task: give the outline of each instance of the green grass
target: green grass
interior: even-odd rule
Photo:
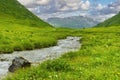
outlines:
[[[114,27],[104,28],[98,28],[80,29],[73,30],[63,29],[56,29],[56,31],[50,31],[51,34],[55,32],[59,35],[57,35],[55,36],[66,34],[73,36],[82,36],[82,41],[81,39],[82,46],[80,50],[76,52],[70,52],[64,55],[58,59],[52,60],[51,61],[49,60],[44,62],[38,66],[36,67],[32,67],[27,69],[19,70],[13,74],[9,74],[7,78],[4,80],[120,80],[120,39],[120,28],[118,27],[116,27],[112,26]],[[59,33],[59,31],[62,31],[62,33]],[[45,33],[44,36],[46,36]],[[48,31],[49,33],[49,30]]]
[[[29,11],[23,6],[19,3],[18,2],[17,0],[0,0],[0,26],[5,27],[3,26],[12,25],[18,25],[18,24],[22,26],[22,25],[26,26],[25,25],[27,26],[36,27],[52,27],[52,26],[40,19],[35,15]]]
[[[1,27],[0,25],[0,32],[1,30],[0,37],[0,53],[13,53],[11,52],[16,51],[29,50],[42,48],[56,45],[58,39],[67,38],[65,37],[69,35],[70,32],[71,34],[71,29],[65,30],[61,29],[49,28],[44,28],[32,27],[22,26],[22,27],[19,25],[15,25],[17,26],[13,26]]]

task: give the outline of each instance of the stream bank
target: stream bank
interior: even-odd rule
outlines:
[[[75,51],[79,50],[81,45],[80,42],[80,37],[67,37],[66,39],[58,40],[58,41],[57,45],[52,47],[40,49],[28,51],[16,51],[11,54],[0,54],[0,80],[5,76],[6,76],[8,72],[8,68],[10,65],[12,61],[15,57],[22,57],[26,59],[33,64],[38,64],[45,60],[52,59],[59,57],[63,54],[71,51]]]

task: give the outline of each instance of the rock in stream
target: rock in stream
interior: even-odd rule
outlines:
[[[17,69],[29,67],[31,66],[31,63],[27,60],[22,57],[14,57],[16,58],[12,60],[12,63],[9,68],[8,67],[9,72],[15,72]]]

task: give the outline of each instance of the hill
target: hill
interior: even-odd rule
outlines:
[[[0,0],[0,22],[1,26],[5,26],[6,23],[7,25],[14,24],[18,24],[22,25],[35,26],[44,27],[42,26],[46,27],[44,26],[50,26],[50,25],[43,21],[39,19],[39,18],[29,11],[22,5],[16,0]]]
[[[101,23],[100,23],[94,27],[105,27],[116,26],[120,26],[120,11],[119,13],[111,18],[108,19]]]
[[[73,17],[59,18],[48,18],[47,21],[48,22],[52,25],[59,27],[63,27],[74,28],[78,28],[91,27],[97,24],[98,22],[92,19],[92,18],[80,16],[71,16]]]
[[[52,26],[45,22],[40,19],[28,10],[16,0],[0,0],[0,54],[3,53],[10,53],[14,51],[28,50],[32,49],[41,48],[54,45],[56,44],[56,38],[57,38],[53,33],[54,37],[53,38],[51,33],[49,36],[50,31],[49,34],[47,31],[54,29]],[[50,36],[52,37],[49,37]]]

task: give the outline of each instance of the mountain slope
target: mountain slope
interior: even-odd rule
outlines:
[[[114,16],[111,18],[110,18],[107,20],[101,23],[100,23],[94,27],[103,27],[116,26],[120,26],[120,13],[118,13],[118,14]]]
[[[40,27],[51,26],[45,22],[41,20],[36,16],[29,11],[16,0],[0,0],[0,23],[3,27],[5,23],[6,24],[18,24],[32,26],[38,26]]]
[[[0,0],[0,54],[3,53],[12,53],[14,51],[29,50],[33,49],[46,47],[51,46],[56,44],[56,36],[55,38],[51,36],[53,34],[48,33],[47,31],[54,29],[52,26],[45,22],[40,19],[29,11],[16,0]],[[46,33],[47,32],[47,35],[45,35]]]
[[[93,20],[92,18],[80,16],[71,16],[73,17],[59,18],[50,18],[46,21],[53,25],[59,27],[64,27],[77,28],[90,27],[91,27],[97,24],[98,22]]]

